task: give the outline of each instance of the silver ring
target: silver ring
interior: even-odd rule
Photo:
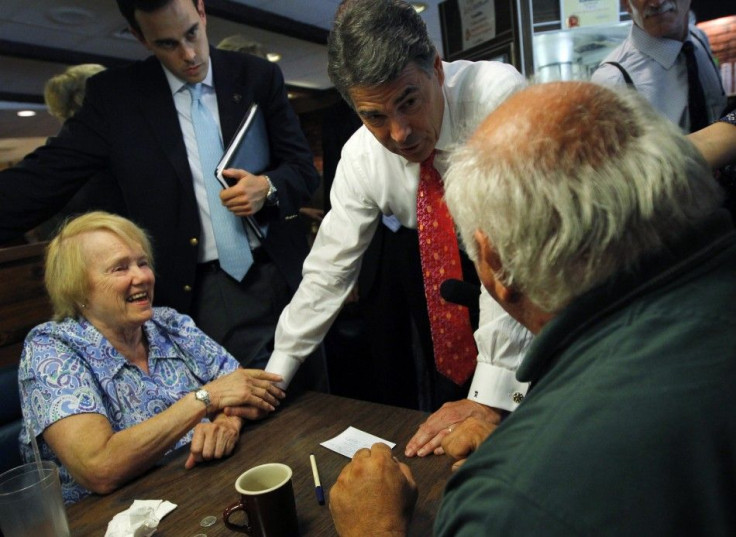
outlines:
[[[452,426],[448,426],[447,431],[448,429],[448,433],[452,433],[453,429]]]

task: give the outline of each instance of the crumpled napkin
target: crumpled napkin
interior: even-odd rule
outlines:
[[[134,500],[130,508],[115,515],[108,525],[105,537],[149,537],[154,534],[161,519],[175,509],[177,505],[167,501],[161,500]]]

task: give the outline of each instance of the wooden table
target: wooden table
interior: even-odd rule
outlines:
[[[190,470],[183,469],[188,450],[184,448],[166,458],[162,464],[110,495],[89,497],[66,509],[72,537],[103,536],[109,521],[115,514],[128,508],[134,499],[164,499],[179,506],[161,521],[155,537],[193,537],[201,533],[210,537],[239,535],[225,527],[222,518],[223,508],[239,499],[234,487],[235,479],[248,468],[268,462],[283,462],[293,469],[293,480],[301,537],[336,536],[327,504],[322,507],[317,503],[309,460],[309,453],[315,453],[325,493],[332,486],[348,459],[318,444],[335,436],[351,425],[397,444],[393,451],[396,457],[410,466],[419,487],[419,497],[412,525],[411,536],[424,537],[431,535],[434,516],[442,496],[444,485],[451,474],[449,457],[405,458],[402,454],[406,444],[428,415],[422,412],[313,392],[307,392],[285,405],[269,418],[245,426],[235,452],[229,458],[200,465]],[[217,516],[217,523],[207,528],[200,527],[200,521],[210,515]]]

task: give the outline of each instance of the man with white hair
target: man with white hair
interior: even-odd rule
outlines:
[[[560,82],[523,89],[490,114],[466,145],[453,154],[446,178],[446,201],[485,288],[515,318],[536,336],[518,371],[518,379],[532,383],[524,402],[489,436],[490,428],[471,417],[443,439],[444,451],[460,459],[475,451],[448,482],[435,525],[435,535],[461,537],[523,535],[565,536],[580,535],[736,535],[736,461],[735,379],[736,375],[736,231],[721,204],[724,195],[697,149],[671,124],[633,92],[617,92],[588,82]],[[340,536],[406,535],[417,493],[409,468],[392,457],[389,447],[378,444],[357,452],[330,492],[330,508]]]

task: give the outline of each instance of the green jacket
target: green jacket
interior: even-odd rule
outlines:
[[[579,535],[644,536],[736,536],[736,233],[727,215],[720,213],[674,247],[644,260],[636,271],[620,274],[574,301],[539,333],[516,376],[533,384],[526,399],[449,481],[434,529],[437,536],[575,536]]]

